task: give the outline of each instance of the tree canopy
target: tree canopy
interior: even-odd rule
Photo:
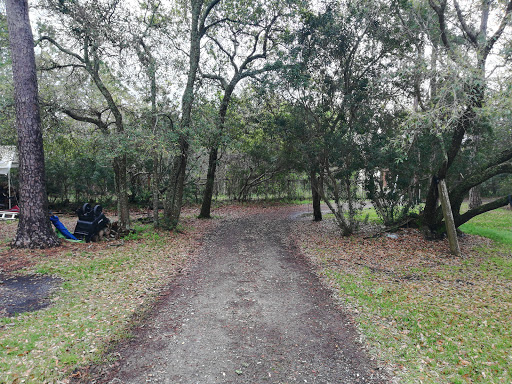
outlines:
[[[437,181],[446,180],[456,227],[483,212],[508,204],[512,186],[511,115],[512,1],[442,0],[378,0],[269,1],[193,0],[189,1],[39,0],[33,3],[36,54],[49,199],[52,204],[76,204],[89,199],[117,205],[121,227],[130,227],[129,204],[137,204],[153,208],[154,225],[177,226],[183,202],[202,203],[201,217],[209,217],[214,198],[250,199],[251,195],[281,197],[305,194],[324,201],[332,211],[344,235],[356,232],[361,204],[370,200],[386,225],[393,226],[412,219],[430,236],[437,236],[445,230],[437,193]],[[0,12],[0,145],[13,144],[16,140],[10,59],[4,11]],[[468,212],[462,209],[462,203],[471,193],[474,198]],[[481,194],[491,198],[482,205],[478,199]],[[163,207],[163,217],[158,217],[158,208]]]

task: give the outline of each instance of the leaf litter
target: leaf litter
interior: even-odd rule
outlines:
[[[13,317],[0,319],[0,383],[43,383],[68,382],[66,378],[76,369],[98,360],[113,341],[127,336],[134,317],[143,312],[156,301],[168,283],[178,274],[186,271],[187,265],[201,244],[202,236],[213,226],[213,222],[200,220],[185,216],[180,233],[165,231],[155,231],[148,225],[144,232],[152,235],[132,240],[81,244],[64,243],[60,248],[49,250],[15,250],[10,248],[7,241],[0,243],[0,270],[14,274],[42,274],[56,276],[64,281],[51,298],[52,305],[44,310],[22,313]],[[7,231],[14,235],[15,225],[0,223],[0,228],[5,240]]]
[[[63,243],[58,249],[42,250],[20,250],[10,248],[9,244],[16,231],[16,222],[0,222],[0,272],[12,275],[27,274],[41,274],[55,276],[64,281],[51,298],[51,306],[39,311],[22,313],[10,318],[0,318],[0,383],[68,383],[70,379],[80,377],[82,368],[101,360],[111,345],[121,338],[128,337],[134,320],[150,309],[174,277],[182,273],[187,273],[187,267],[202,243],[203,235],[214,228],[218,220],[198,220],[196,207],[183,208],[179,231],[154,231],[149,224],[138,234],[127,240],[83,244]],[[274,211],[281,208],[278,204],[250,204],[221,205],[211,212],[216,219],[229,219],[247,217],[254,214]],[[59,215],[63,224],[72,229],[77,217]],[[139,213],[135,217],[147,216]],[[112,214],[107,212],[107,216],[113,218]]]
[[[357,316],[360,328],[376,355],[393,367],[395,374],[405,382],[458,383],[508,383],[512,381],[512,373],[509,368],[512,364],[512,279],[510,273],[512,266],[512,255],[509,249],[496,249],[490,240],[477,236],[464,235],[460,240],[461,249],[466,258],[452,258],[447,241],[427,241],[416,229],[402,229],[393,236],[368,237],[366,233],[342,238],[333,221],[325,220],[319,223],[300,221],[296,222],[294,235],[299,249],[310,259],[325,282],[331,288],[342,305],[351,309]]]

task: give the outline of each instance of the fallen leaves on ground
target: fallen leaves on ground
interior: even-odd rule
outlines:
[[[140,238],[133,240],[119,240],[85,244],[63,243],[61,247],[49,250],[15,250],[10,248],[7,241],[0,245],[0,270],[12,273],[42,273],[58,276],[64,280],[62,286],[54,293],[51,306],[43,310],[20,314],[14,317],[0,319],[0,383],[10,383],[17,380],[32,383],[58,382],[70,374],[74,368],[92,363],[102,355],[112,341],[126,336],[134,316],[148,309],[158,298],[167,284],[178,274],[183,272],[200,247],[202,236],[215,224],[210,221],[198,220],[192,217],[185,217],[182,221],[183,229],[180,233],[148,229]],[[11,228],[13,224],[0,223],[0,229]],[[67,225],[74,218],[63,218]]]
[[[450,254],[447,240],[427,241],[416,229],[403,229],[390,236],[386,234],[375,238],[364,238],[368,234],[342,237],[331,219],[319,223],[305,221],[297,222],[295,229],[296,242],[301,251],[311,260],[324,280],[333,290],[343,306],[350,308],[357,316],[360,327],[374,351],[406,382],[459,383],[510,383],[512,374],[508,367],[512,366],[512,257],[510,251],[494,249],[490,239],[466,235],[459,240],[464,258],[455,258]]]
[[[45,250],[22,250],[10,248],[9,243],[15,235],[17,222],[0,222],[0,273],[41,273],[55,275],[63,279],[64,283],[54,295],[50,307],[36,312],[24,313],[14,317],[0,319],[0,383],[10,382],[43,383],[67,382],[66,377],[70,376],[75,368],[89,365],[100,359],[113,341],[127,336],[134,317],[150,308],[177,274],[184,273],[191,259],[196,256],[204,234],[215,226],[222,219],[236,219],[259,213],[267,213],[290,208],[271,203],[223,205],[213,210],[212,216],[218,220],[198,220],[198,207],[187,207],[183,209],[179,229],[175,231],[151,230],[151,224],[147,224],[145,229],[123,240],[104,241],[97,243],[79,244],[63,242],[61,247]],[[68,230],[73,231],[77,219],[73,216],[58,215]],[[137,212],[131,215],[133,219],[148,217],[151,212]],[[116,217],[107,211],[106,216],[114,222]]]

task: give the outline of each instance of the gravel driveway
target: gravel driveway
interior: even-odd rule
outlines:
[[[358,341],[358,335],[348,316],[337,307],[308,264],[292,245],[290,239],[291,211],[277,211],[273,213],[223,221],[205,239],[204,246],[193,266],[173,284],[169,292],[159,303],[150,318],[135,330],[135,337],[118,349],[120,360],[90,382],[113,383],[321,383],[386,383],[375,363],[368,357]]]

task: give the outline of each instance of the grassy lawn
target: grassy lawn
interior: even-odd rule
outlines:
[[[502,245],[512,247],[512,210],[504,209],[499,209],[494,211],[479,215],[460,227],[463,232],[470,234],[480,235],[491,239]]]
[[[456,259],[450,256],[446,241],[426,242],[414,229],[397,232],[398,239],[385,237],[370,239],[355,236],[343,240],[328,219],[320,227],[310,223],[298,223],[297,236],[301,248],[319,268],[320,273],[338,294],[342,303],[357,312],[358,323],[374,353],[382,359],[404,383],[512,383],[512,270],[512,210],[501,209],[479,216],[461,228],[465,232],[487,237],[494,241],[469,235],[460,240],[465,259]]]
[[[137,227],[137,233],[121,241],[84,244],[66,244],[52,251],[11,251],[5,239],[0,246],[0,255],[10,253],[12,257],[24,258],[28,252],[31,262],[24,269],[16,271],[17,274],[46,274],[58,277],[64,281],[52,298],[52,305],[44,310],[24,313],[13,317],[0,318],[0,383],[56,383],[68,376],[77,368],[85,366],[100,360],[112,341],[126,336],[135,315],[143,313],[157,298],[163,287],[184,268],[196,248],[203,228],[208,228],[209,223],[191,218],[186,220],[179,234],[161,231],[155,232],[149,225]]]

